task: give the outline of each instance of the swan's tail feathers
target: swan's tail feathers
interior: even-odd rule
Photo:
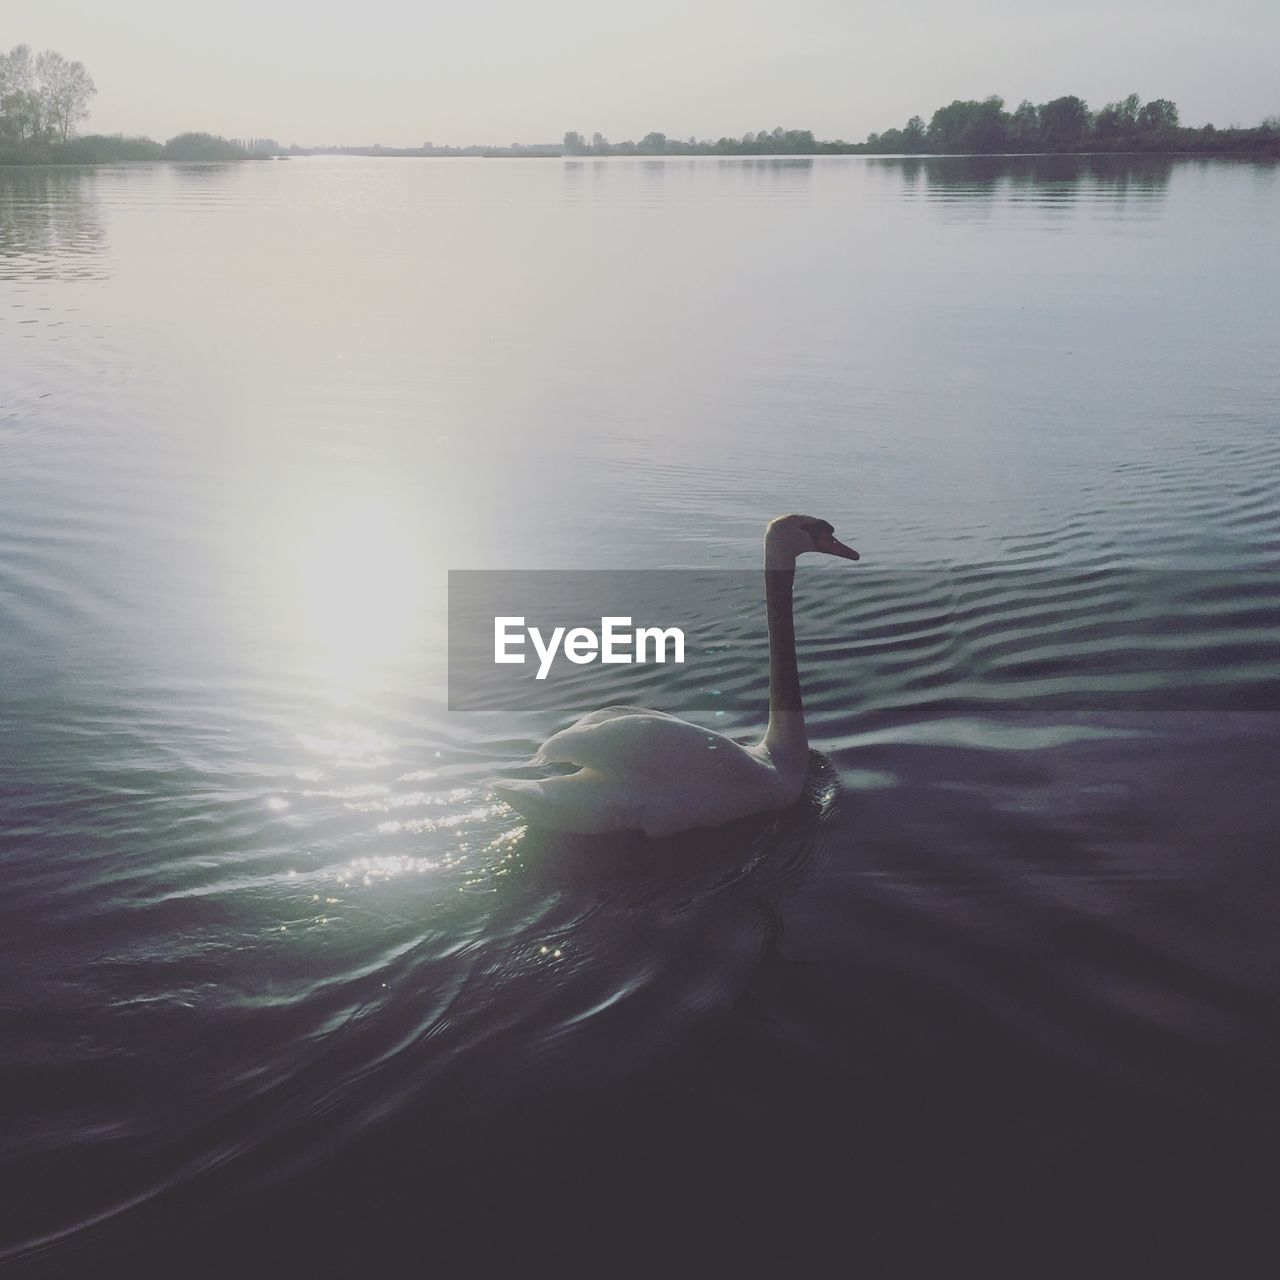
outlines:
[[[541,798],[542,780],[505,780],[490,782],[490,788],[499,799],[526,817],[530,816],[530,810],[536,809]]]
[[[616,786],[594,770],[581,769],[574,773],[546,779],[525,779],[496,781],[490,785],[494,793],[535,827],[575,834],[594,834],[620,830],[636,824],[628,822]]]

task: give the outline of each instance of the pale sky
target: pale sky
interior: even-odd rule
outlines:
[[[22,42],[84,61],[99,88],[85,132],[141,133],[162,139],[189,128],[305,144],[450,144],[555,141],[569,128],[618,140],[656,130],[673,137],[734,135],[778,125],[856,141],[959,98],[1001,94],[1010,106],[1075,92],[1096,108],[1129,92],[1175,100],[1185,124],[1254,124],[1280,110],[1280,4],[1270,0],[1085,0],[910,0],[897,8],[878,0],[654,0],[629,6],[586,0],[225,0],[197,5],[182,0],[0,0],[0,48]]]

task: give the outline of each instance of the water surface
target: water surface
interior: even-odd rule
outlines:
[[[1280,174],[1275,165],[1116,158],[845,159],[518,161],[308,159],[266,164],[0,170],[0,1007],[1,1265],[36,1274],[222,1274],[325,1264],[353,1273],[644,1275],[671,1268],[824,1270],[834,1255],[865,1275],[1079,1274],[1102,1241],[1135,1272],[1246,1253],[1274,1189],[1276,747],[1280,424]],[[754,568],[764,520],[789,509],[829,518],[881,576],[804,577],[798,628],[816,765],[796,812],[656,851],[526,833],[485,787],[576,710],[446,711],[444,589],[449,568]],[[650,673],[648,689],[727,733],[758,733],[763,712],[762,608],[726,616],[716,671]],[[1163,704],[1128,697],[1193,677],[1206,696]]]

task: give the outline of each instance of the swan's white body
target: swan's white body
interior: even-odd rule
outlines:
[[[578,771],[549,779],[504,781],[493,785],[497,795],[538,827],[580,834],[638,831],[649,837],[663,837],[694,828],[718,826],[754,814],[788,807],[802,795],[808,766],[808,746],[801,705],[792,613],[795,556],[811,550],[857,560],[858,554],[835,540],[827,523],[796,515],[772,521],[765,536],[765,559],[770,648],[770,714],[767,732],[759,745],[745,746],[719,733],[662,712],[614,706],[591,713],[546,740],[529,765],[572,764]]]
[[[579,766],[576,773],[545,780],[524,780],[494,784],[498,795],[538,826],[582,833],[637,831],[656,838],[696,827],[715,827],[762,810],[785,807],[799,797],[804,783],[804,768],[778,769],[763,744],[748,748],[721,734],[659,711],[613,706],[590,714],[548,739],[530,763],[536,765],[569,763]]]

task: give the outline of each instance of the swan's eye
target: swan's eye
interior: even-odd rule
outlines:
[[[814,542],[816,546],[820,547],[832,540],[834,536],[834,526],[827,522],[815,520],[804,525],[805,530]]]

